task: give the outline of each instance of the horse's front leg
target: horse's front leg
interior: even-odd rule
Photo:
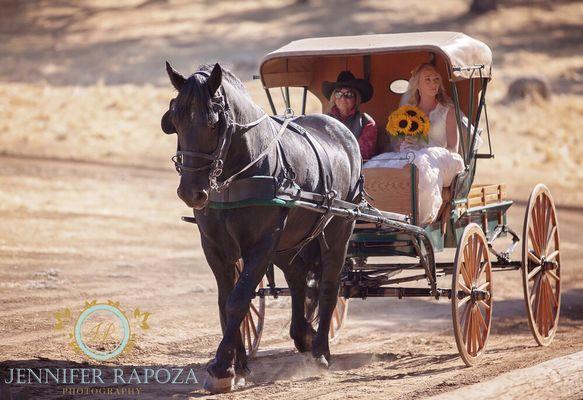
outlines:
[[[225,392],[232,390],[235,382],[235,361],[238,351],[242,345],[240,327],[244,317],[249,311],[249,306],[255,290],[265,273],[277,246],[285,218],[281,218],[278,226],[270,226],[262,232],[255,234],[256,238],[252,243],[247,242],[241,245],[241,249],[243,264],[243,269],[238,281],[229,296],[225,306],[226,320],[226,327],[224,331],[223,338],[217,350],[215,358],[207,368],[208,376],[203,387],[214,393]]]
[[[223,335],[226,331],[227,321],[226,307],[228,298],[236,283],[236,274],[237,262],[233,261],[229,261],[229,257],[224,256],[224,251],[213,244],[213,242],[202,236],[201,240],[207,261],[215,277],[217,283],[218,293],[218,302],[220,322]],[[234,365],[236,377],[244,378],[248,375],[247,358],[240,331],[236,342],[237,346],[235,366]]]
[[[312,346],[312,355],[318,364],[327,368],[330,362],[329,339],[329,332],[332,315],[337,303],[339,287],[340,272],[344,264],[349,238],[353,228],[353,223],[335,217],[329,224],[325,230],[325,236],[329,249],[322,239],[321,241],[321,252],[322,274],[320,285],[319,302],[319,324],[317,333]]]

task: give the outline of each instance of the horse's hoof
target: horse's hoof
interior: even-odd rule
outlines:
[[[251,370],[246,366],[243,367],[239,366],[237,368],[236,366],[234,370],[236,376],[245,378],[249,376],[251,374]]]
[[[215,394],[220,393],[225,393],[229,392],[233,390],[235,386],[235,377],[219,378],[214,377],[208,374],[203,384],[203,388],[211,393]]]
[[[234,383],[236,388],[240,388],[245,386],[246,382],[246,377],[242,375],[236,375]]]
[[[327,360],[324,355],[320,355],[322,356],[312,358],[317,366],[324,369],[328,369],[329,368],[329,364]]]
[[[306,344],[306,342],[299,341],[295,341],[294,339],[294,344],[297,350],[300,354],[305,353],[310,353],[311,351],[311,342],[310,344]]]

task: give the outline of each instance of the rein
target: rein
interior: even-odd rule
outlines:
[[[240,124],[235,121],[231,114],[224,89],[221,85],[221,95],[214,96],[211,100],[213,111],[217,112],[219,122],[222,127],[217,146],[212,153],[208,153],[189,151],[182,151],[178,143],[176,154],[171,158],[178,173],[182,175],[183,171],[190,172],[198,172],[210,169],[209,174],[209,186],[211,190],[219,191],[228,186],[235,178],[248,169],[266,155],[273,144],[278,141],[287,126],[289,119],[286,120],[279,131],[268,145],[262,152],[243,168],[220,183],[217,178],[222,174],[226,156],[230,147],[232,136],[238,131],[244,133],[255,127],[269,117],[264,111],[263,115],[256,120],[246,124]],[[211,161],[202,167],[190,167],[184,165],[184,157],[201,158]],[[200,74],[208,78],[211,75],[205,71],[198,71],[194,74]],[[208,126],[215,125],[210,121],[208,121]],[[273,122],[269,124],[273,127]]]
[[[236,173],[232,175],[219,184],[216,180],[215,182],[218,187],[214,188],[211,181],[211,188],[219,191],[223,188],[227,186],[239,175],[251,167],[257,162],[264,157],[271,148],[272,145],[278,142],[288,125],[290,119],[286,119],[277,133],[263,151],[244,167]],[[273,129],[273,122],[269,119],[270,125]],[[264,114],[262,119],[268,116]]]

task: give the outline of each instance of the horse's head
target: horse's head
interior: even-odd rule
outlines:
[[[207,203],[211,177],[214,173],[217,177],[222,170],[221,160],[226,132],[221,131],[226,125],[225,99],[218,95],[222,80],[222,67],[217,63],[211,71],[202,70],[186,78],[172,68],[167,61],[166,68],[171,82],[178,92],[177,96],[171,100],[169,108],[163,116],[161,122],[162,130],[167,134],[177,133],[178,139],[178,146],[176,155],[173,159],[181,178],[177,193],[187,206],[197,209],[203,209]]]

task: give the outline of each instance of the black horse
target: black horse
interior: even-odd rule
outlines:
[[[252,100],[242,84],[234,75],[217,64],[203,66],[187,79],[167,64],[167,72],[178,94],[171,102],[169,109],[162,118],[162,128],[165,133],[178,133],[178,149],[174,160],[181,175],[177,194],[194,211],[204,252],[218,285],[218,301],[223,338],[209,367],[205,387],[212,392],[230,391],[236,379],[242,379],[248,374],[247,361],[239,327],[248,310],[255,290],[270,264],[276,264],[284,273],[292,294],[292,321],[290,333],[299,351],[310,352],[318,364],[327,366],[330,360],[328,334],[331,317],[337,301],[340,274],[354,222],[336,217],[323,219],[320,214],[305,209],[274,206],[254,206],[231,209],[209,208],[209,197],[228,189],[230,183],[253,176],[281,176],[300,187],[303,191],[328,195],[353,203],[359,200],[360,192],[361,158],[357,141],[345,126],[333,118],[323,115],[300,116],[294,122],[305,129],[306,134],[302,135],[272,121]],[[319,327],[315,334],[304,314],[307,265],[319,267]],[[235,280],[236,263],[244,265],[239,280]],[[315,237],[307,244],[305,238]]]

